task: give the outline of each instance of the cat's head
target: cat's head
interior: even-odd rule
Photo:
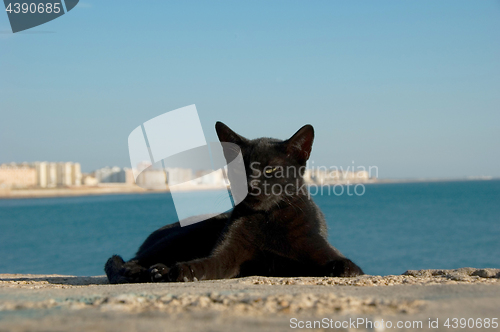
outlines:
[[[306,163],[311,153],[314,136],[314,128],[310,125],[305,125],[287,140],[268,138],[248,139],[236,133],[223,123],[217,122],[215,128],[220,141],[224,142],[233,143],[239,146],[241,150],[245,167],[248,186],[248,194],[242,203],[256,210],[267,210],[276,206],[279,207],[291,202],[298,195],[306,195],[307,189],[304,185],[303,175],[305,170]]]

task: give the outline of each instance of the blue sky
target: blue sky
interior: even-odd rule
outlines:
[[[380,178],[455,177],[479,175],[500,176],[500,1],[252,1],[245,2],[223,1],[88,1],[82,1],[70,12],[55,20],[24,32],[11,34],[6,12],[0,16],[0,162],[45,160],[52,161],[79,161],[86,172],[105,166],[129,166],[127,136],[138,125],[162,113],[195,103],[207,138],[215,141],[214,123],[220,120],[247,138],[269,136],[285,139],[308,122],[316,128],[316,139],[312,156],[316,165],[337,166],[378,166]]]

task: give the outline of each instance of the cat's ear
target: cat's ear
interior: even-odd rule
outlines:
[[[226,142],[233,143],[239,145],[243,144],[248,141],[247,139],[242,136],[237,134],[222,122],[217,122],[215,126],[216,131],[220,142]]]
[[[304,126],[295,133],[291,138],[286,141],[287,147],[287,153],[296,158],[300,162],[305,162],[308,160],[311,153],[314,136],[314,130],[312,126],[308,124]]]

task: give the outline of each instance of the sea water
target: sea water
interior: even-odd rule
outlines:
[[[500,268],[500,180],[474,181],[366,184],[363,195],[350,194],[330,191],[325,187],[322,194],[311,196],[325,214],[329,231],[329,241],[343,253],[363,268],[366,273],[375,275],[400,274],[409,269],[449,269],[469,266],[482,268],[489,267]],[[177,218],[171,196],[167,193],[151,193],[74,197],[0,200],[0,273],[66,274],[73,275],[102,275],[104,263],[113,254],[119,254],[129,260],[149,233],[164,225],[175,222]],[[358,187],[357,194],[362,192]]]

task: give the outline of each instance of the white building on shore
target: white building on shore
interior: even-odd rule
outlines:
[[[308,183],[312,183],[322,185],[351,182],[349,183],[362,183],[371,181],[370,174],[365,170],[349,170],[327,169],[323,167],[318,167],[314,169],[309,169],[305,170],[304,175],[304,180]]]
[[[94,171],[93,174],[94,177],[98,183],[116,183],[133,184],[134,182],[132,171],[130,168],[120,168],[116,166],[112,167],[105,167]]]
[[[136,184],[142,188],[149,189],[167,189],[167,177],[166,172],[162,169],[149,169],[140,173],[137,178]]]
[[[166,168],[167,177],[169,186],[170,185],[174,185],[187,182],[193,179],[193,173],[191,169],[179,168]]]
[[[37,181],[37,177],[36,170],[32,167],[30,167],[27,163],[19,164],[13,163],[8,164],[4,164],[0,165],[0,188],[4,188],[8,189],[13,188],[27,188],[36,186]]]
[[[32,163],[23,163],[19,164],[13,163],[1,165],[0,177],[5,187],[30,187],[51,188],[59,186],[77,186],[81,185],[81,177],[82,179],[81,167],[79,163],[65,162],[53,163],[55,162],[34,162]]]

